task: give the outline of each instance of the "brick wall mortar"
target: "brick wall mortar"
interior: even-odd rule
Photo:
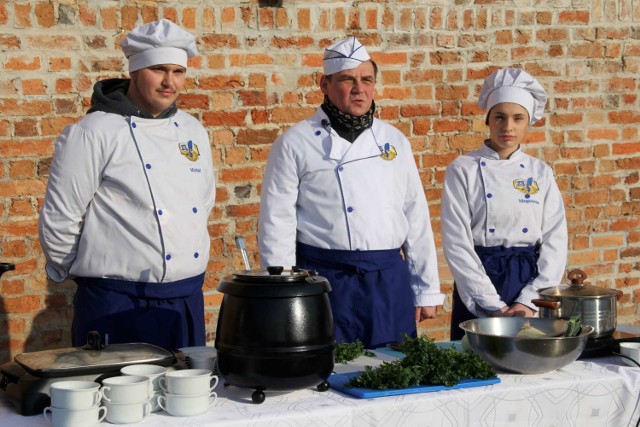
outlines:
[[[530,132],[526,151],[547,161],[554,169],[566,202],[571,235],[569,268],[585,268],[595,285],[622,289],[626,295],[620,302],[621,322],[638,323],[640,264],[640,153],[638,79],[640,68],[640,6],[632,0],[474,0],[446,1],[383,0],[355,2],[282,0],[282,7],[264,7],[256,0],[214,1],[0,1],[0,218],[0,261],[16,263],[18,269],[0,278],[0,361],[20,352],[68,345],[74,284],[49,284],[44,274],[44,261],[37,239],[37,213],[43,197],[55,137],[68,124],[80,119],[87,109],[93,83],[101,78],[126,76],[126,63],[117,43],[134,25],[161,17],[171,18],[197,35],[201,56],[190,62],[188,91],[181,99],[182,107],[202,120],[210,133],[219,181],[217,202],[211,218],[212,250],[206,283],[208,339],[213,341],[220,296],[214,289],[220,278],[243,266],[233,240],[236,233],[246,237],[253,266],[258,265],[255,239],[261,177],[270,144],[284,129],[314,111],[323,98],[317,87],[323,48],[344,35],[358,35],[381,67],[377,98],[379,116],[396,125],[411,141],[431,207],[444,292],[451,292],[451,277],[440,248],[439,223],[441,186],[446,166],[456,155],[476,148],[488,132],[476,102],[482,80],[497,67],[514,66],[524,68],[539,78],[550,96],[545,119]],[[448,337],[449,300],[437,319],[421,323],[421,331],[442,340]]]

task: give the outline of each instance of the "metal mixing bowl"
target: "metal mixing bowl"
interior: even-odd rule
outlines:
[[[495,317],[474,319],[462,322],[459,327],[465,331],[470,347],[486,361],[496,369],[501,371],[522,374],[540,374],[558,369],[576,360],[580,355],[586,346],[588,337],[594,330],[592,326],[583,325],[581,333],[574,337],[564,337],[568,324],[568,320],[558,319],[514,317]],[[544,332],[547,336],[533,338],[516,336],[527,320],[532,326]]]

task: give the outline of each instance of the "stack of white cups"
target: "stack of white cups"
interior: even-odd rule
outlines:
[[[151,412],[151,405],[150,401],[153,395],[153,389],[151,381],[148,377],[137,375],[125,375],[121,376],[111,377],[103,380],[101,390],[103,394],[102,400],[107,409],[107,413],[106,420],[111,423],[118,424],[126,424],[140,422]]]
[[[46,419],[55,427],[87,427],[99,424],[105,417],[108,410],[106,407],[100,405],[102,394],[99,383],[88,381],[82,381],[70,380],[56,382],[50,385],[49,392],[51,399],[51,406],[45,408],[43,412]]]
[[[170,414],[176,416],[196,416],[204,413],[212,406],[218,395],[212,390],[218,385],[218,377],[214,375],[211,370],[205,369],[185,369],[175,371],[167,372],[159,381],[164,394],[158,398],[158,405],[164,410]]]
[[[159,382],[161,377],[163,377],[167,371],[167,368],[158,365],[148,364],[134,364],[136,365],[131,365],[121,368],[120,372],[124,375],[135,376],[141,376],[148,377],[152,383],[153,393],[150,401],[151,405],[151,412],[155,412],[161,409],[158,405],[157,402],[158,397],[163,394]]]

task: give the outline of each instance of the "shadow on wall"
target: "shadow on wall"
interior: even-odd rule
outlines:
[[[4,331],[6,334],[6,338],[0,339],[0,362],[4,362],[9,360],[10,348],[10,341],[8,333],[5,332],[8,331],[8,325],[4,301],[0,296],[0,331]],[[8,271],[15,270],[15,265],[10,263],[6,263],[2,262],[4,263],[0,263],[0,283],[1,281],[1,276]]]
[[[31,324],[31,329],[24,346],[24,352],[32,352],[60,348],[64,348],[71,347],[71,330],[73,315],[73,298],[75,294],[76,286],[75,282],[71,281],[66,281],[62,283],[56,283],[48,279],[48,290],[46,294],[44,305],[45,308],[36,315]]]

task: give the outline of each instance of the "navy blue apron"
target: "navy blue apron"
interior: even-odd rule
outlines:
[[[337,343],[351,343],[358,339],[368,348],[375,348],[402,341],[404,333],[415,338],[416,330],[414,295],[410,285],[410,276],[408,267],[401,255],[400,249],[363,251],[335,250],[321,249],[298,242],[297,247],[297,265],[302,268],[314,270],[329,281],[332,289],[329,296],[334,322]]]
[[[512,305],[524,287],[538,275],[537,263],[538,255],[538,245],[532,246],[507,248],[503,246],[486,247],[476,246],[474,248],[479,257],[486,272],[501,298],[508,306]],[[457,326],[464,321],[478,317],[471,313],[462,301],[458,293],[456,284],[454,284],[452,307],[451,334],[451,340],[460,340],[465,332]]]
[[[176,349],[189,346],[205,346],[204,301],[202,290],[204,274],[169,283],[151,283],[95,278],[76,278],[77,289],[75,296],[72,341],[74,347],[85,345],[88,331],[99,331],[103,343],[122,343],[144,342],[169,349]]]

